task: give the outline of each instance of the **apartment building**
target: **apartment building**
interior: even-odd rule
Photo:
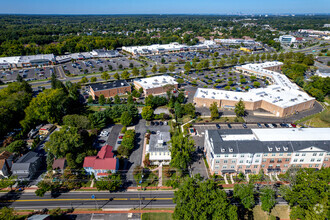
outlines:
[[[222,175],[228,173],[258,173],[261,169],[266,173],[285,173],[290,167],[307,168],[313,168],[330,167],[330,128],[280,128],[276,129],[229,129],[205,130],[204,150],[211,173]]]
[[[157,95],[162,94],[167,92],[170,87],[175,88],[173,89],[178,89],[178,82],[175,81],[175,78],[172,77],[167,75],[162,75],[164,76],[156,76],[147,78],[137,79],[134,80],[134,85],[137,90],[141,88],[143,88],[144,94],[147,96],[151,94],[153,95]]]
[[[261,64],[249,64],[241,66],[237,66],[236,70],[240,71],[242,74],[253,75],[259,78],[267,77],[265,78],[273,85],[270,85],[265,88],[252,89],[247,92],[238,92],[222,90],[202,88],[198,88],[194,96],[194,102],[197,107],[209,107],[212,103],[216,102],[219,108],[234,108],[236,103],[240,100],[244,102],[246,110],[253,110],[262,109],[267,111],[276,117],[284,117],[312,108],[315,102],[315,98],[311,97],[305,92],[300,90],[298,86],[290,81],[285,75],[279,73],[282,63],[280,62],[266,62]]]
[[[92,99],[96,99],[102,94],[103,94],[105,98],[113,97],[116,95],[122,95],[128,93],[126,92],[131,92],[131,86],[125,81],[127,80],[117,80],[117,81],[106,83],[98,83],[89,85],[89,94],[94,98]]]

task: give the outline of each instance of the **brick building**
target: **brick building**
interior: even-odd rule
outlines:
[[[204,150],[211,173],[222,175],[228,173],[258,173],[262,168],[265,173],[276,173],[274,174],[285,173],[290,167],[309,168],[313,168],[330,167],[330,149],[330,128],[280,128],[276,129],[240,129],[234,130],[230,129],[226,130],[205,130]]]
[[[122,95],[128,93],[126,92],[131,92],[131,86],[125,81],[127,80],[119,80],[115,81],[107,83],[101,83],[93,84],[89,85],[89,94],[94,98],[92,99],[96,99],[102,94],[103,94],[105,98],[113,97],[116,95]]]
[[[151,94],[153,95],[157,95],[165,93],[171,87],[175,88],[173,89],[178,89],[178,82],[175,81],[175,78],[172,77],[167,75],[162,75],[164,76],[157,76],[146,78],[138,79],[134,80],[134,85],[136,89],[143,88],[144,94],[147,96]]]
[[[220,108],[234,108],[236,103],[240,100],[244,102],[246,110],[253,110],[262,109],[267,111],[277,117],[283,117],[291,115],[297,112],[303,111],[312,108],[316,100],[303,91],[301,91],[297,85],[293,83],[284,75],[276,71],[280,71],[282,63],[278,62],[267,62],[262,64],[248,64],[235,68],[243,74],[253,75],[259,78],[267,77],[265,78],[273,84],[264,88],[252,89],[247,92],[238,92],[222,90],[212,89],[198,88],[194,97],[194,102],[197,107],[208,107],[215,101]]]

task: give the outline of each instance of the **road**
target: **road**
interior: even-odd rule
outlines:
[[[176,207],[172,199],[174,196],[174,191],[162,191],[120,192],[116,193],[102,192],[88,192],[70,192],[59,195],[55,198],[51,197],[50,193],[46,193],[43,197],[37,197],[34,192],[12,193],[0,193],[0,202],[1,206],[7,206],[12,207],[18,210],[30,210],[28,209],[38,210],[46,208],[51,209],[57,208],[59,207],[63,209],[67,208],[82,209],[92,208],[113,209],[134,209],[167,208],[171,208]],[[281,197],[276,198],[277,204],[287,204],[285,200]],[[95,199],[91,199],[94,194]],[[235,204],[235,203],[231,198],[230,200]]]

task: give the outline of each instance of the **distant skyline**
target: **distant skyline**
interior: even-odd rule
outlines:
[[[240,13],[245,14],[296,14],[319,13],[330,13],[330,5],[329,0],[268,0],[234,0],[230,1],[226,0],[153,0],[81,0],[32,0],[10,0],[1,3],[0,13],[3,14],[236,14]]]

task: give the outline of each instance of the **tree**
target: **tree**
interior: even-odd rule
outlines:
[[[139,71],[135,66],[132,71],[133,76],[138,76],[139,75]]]
[[[97,78],[95,77],[91,77],[90,82],[96,82],[97,80]]]
[[[238,101],[235,105],[235,110],[234,110],[237,117],[241,117],[245,115],[245,107],[244,103],[242,99],[240,99],[239,102]]]
[[[270,213],[272,208],[274,207],[276,203],[275,196],[275,191],[269,187],[265,187],[260,190],[260,194],[261,206],[262,210],[267,212]]]
[[[133,104],[134,102],[132,95],[129,95],[127,99],[127,104]],[[135,91],[135,90],[134,89],[134,91]]]
[[[107,190],[111,192],[116,191],[123,185],[122,180],[120,174],[114,173],[113,174],[109,173],[110,174],[106,177],[100,179],[95,182],[97,190]]]
[[[92,96],[88,96],[88,101],[86,101],[90,104],[91,104],[95,101],[94,100]]]
[[[166,73],[167,69],[163,64],[159,69],[159,72],[162,73]]]
[[[176,205],[173,215],[173,219],[179,219],[177,220],[186,219],[223,219],[234,220],[238,219],[237,211],[237,207],[235,205],[231,205],[227,198],[226,192],[218,187],[214,180],[210,180],[202,181],[201,178],[195,176],[195,177],[187,179],[179,188],[179,190],[175,191],[173,200]]]
[[[174,105],[175,112],[175,116],[178,118],[181,118],[184,112],[183,111],[181,104],[177,101],[176,101]]]
[[[114,74],[114,78],[117,80],[121,79],[120,78],[120,76],[117,72]]]
[[[183,92],[179,92],[177,99],[177,100],[179,103],[183,103],[185,99],[185,96]]]
[[[240,83],[245,84],[246,83],[246,79],[245,78],[241,78],[243,79],[240,79]]]
[[[250,79],[253,81],[257,80],[256,79],[256,76],[252,75],[251,77],[250,75]]]
[[[7,178],[0,179],[0,189],[8,188],[8,187],[12,188],[12,187],[16,182],[16,178],[15,176],[11,176]]]
[[[119,69],[123,69],[123,65],[121,64],[119,64],[118,67]]]
[[[192,68],[190,62],[186,62],[184,68],[187,73],[190,72],[191,68]]]
[[[170,165],[175,168],[179,169],[179,175],[181,176],[183,172],[187,170],[189,164],[191,163],[192,159],[192,154],[195,150],[194,145],[194,140],[193,140],[188,137],[184,137],[182,134],[178,134],[171,137],[171,146],[170,150],[171,154],[171,158]]]
[[[219,64],[218,64],[220,68],[223,68],[225,66],[226,62],[224,58],[222,58],[219,62]]]
[[[133,119],[131,115],[128,111],[126,111],[122,113],[120,120],[122,125],[127,127],[128,126],[132,123]]]
[[[253,184],[235,184],[234,187],[234,197],[239,200],[242,205],[243,205],[245,209],[251,210],[254,206],[255,205],[254,192],[254,188]]]
[[[86,116],[75,114],[71,115],[68,115],[64,116],[62,120],[64,125],[80,128],[78,129],[89,129],[91,125],[91,123],[89,119]]]
[[[106,100],[104,95],[102,93],[99,97],[98,101],[101,106],[103,106],[105,104]]]
[[[9,208],[5,206],[4,207],[0,209],[0,219],[7,220],[14,220],[18,219],[18,218],[13,208]]]
[[[161,63],[164,64],[166,62],[163,56],[161,59]]]
[[[121,75],[121,78],[126,79],[128,79],[130,77],[130,73],[126,70],[124,70]]]
[[[266,59],[266,55],[264,53],[260,56],[262,57],[260,58],[263,63]]]
[[[129,68],[133,68],[134,66],[133,62],[132,64],[131,62],[129,65]]]
[[[83,84],[88,83],[88,80],[85,76],[81,78],[83,79],[79,80],[81,81],[79,82]]]
[[[142,108],[142,110],[141,114],[142,118],[148,121],[153,120],[154,116],[154,111],[151,106],[146,106]]]
[[[104,72],[101,74],[101,78],[104,80],[106,80],[110,79],[110,75],[106,72]]]
[[[241,56],[239,60],[239,62],[241,65],[245,63],[246,60],[245,60],[244,56]]]
[[[192,103],[188,103],[184,105],[184,113],[191,116],[193,118],[194,118],[196,114],[195,113],[195,107]]]
[[[253,86],[257,88],[260,87],[260,83],[257,81],[256,80],[253,84]]]
[[[219,118],[219,114],[218,107],[216,102],[213,102],[210,106],[209,108],[211,113],[211,119],[213,120]]]
[[[158,66],[154,65],[151,70],[151,72],[156,73],[157,71],[157,67]]]
[[[113,66],[112,65],[108,65],[109,70],[111,71],[113,68]]]
[[[114,100],[115,105],[116,104],[120,104],[121,102],[120,97],[117,95],[115,95]]]
[[[171,63],[169,66],[168,70],[171,72],[174,72],[175,71],[175,67],[174,63]]]
[[[143,68],[141,71],[141,76],[145,78],[147,75],[147,73],[145,69]]]
[[[101,67],[103,66],[99,67],[99,71],[102,72],[103,71],[103,67]]]
[[[28,150],[26,142],[23,140],[17,140],[13,142],[12,142],[7,148],[9,152],[20,154],[23,154]]]

